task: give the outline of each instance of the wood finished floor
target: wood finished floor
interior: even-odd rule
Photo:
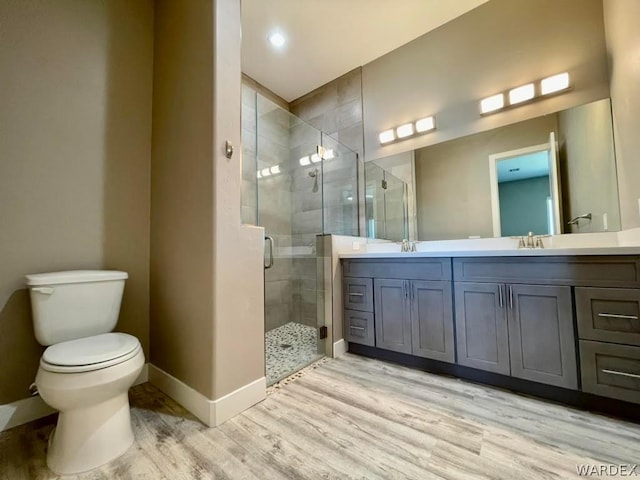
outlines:
[[[576,464],[631,464],[640,462],[640,425],[589,413],[487,387],[347,354],[309,369],[297,379],[274,390],[266,400],[217,428],[206,428],[178,405],[148,383],[134,388],[130,392],[136,443],[123,457],[77,479],[289,479],[306,478],[405,479],[545,479],[577,477]],[[57,478],[45,466],[46,440],[55,420],[49,418],[0,433],[0,478],[13,480]]]

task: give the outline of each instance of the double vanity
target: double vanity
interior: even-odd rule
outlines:
[[[579,255],[567,250],[524,250],[349,253],[341,254],[343,275],[344,337],[351,352],[376,357],[591,408],[603,409],[622,414],[638,409],[631,404],[640,402],[640,247],[621,247],[609,249],[577,249]]]

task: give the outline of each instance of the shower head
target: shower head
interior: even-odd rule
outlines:
[[[309,172],[308,171],[309,176],[314,179],[314,183],[312,188],[312,192],[314,193],[318,191],[318,176],[319,170],[320,169],[316,168]]]

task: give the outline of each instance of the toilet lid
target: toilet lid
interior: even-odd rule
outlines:
[[[41,360],[47,364],[63,367],[86,366],[95,366],[106,362],[110,364],[117,363],[112,361],[124,357],[128,357],[141,347],[136,337],[122,333],[108,333],[59,343],[46,348]]]

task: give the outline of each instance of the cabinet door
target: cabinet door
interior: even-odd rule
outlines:
[[[412,281],[410,295],[411,301],[412,355],[453,363],[455,362],[451,283],[439,281]]]
[[[509,328],[511,371],[512,376],[524,379],[571,389],[577,389],[577,373],[574,330],[570,286],[560,286],[508,285],[507,305]]]
[[[374,279],[374,303],[375,329],[376,347],[411,354],[411,325],[409,311],[409,281],[392,279]]]
[[[458,364],[506,375],[510,375],[508,329],[504,305],[503,284],[455,282],[455,320],[457,340]]]

